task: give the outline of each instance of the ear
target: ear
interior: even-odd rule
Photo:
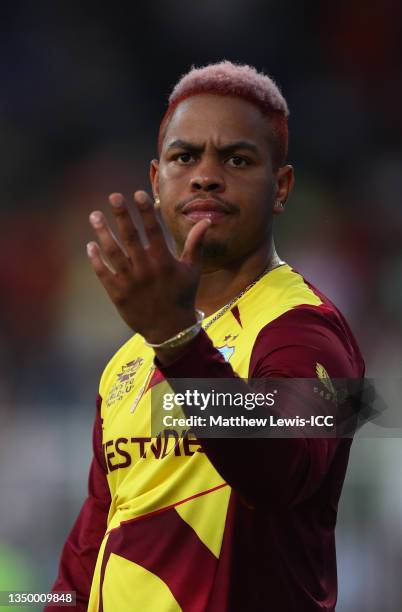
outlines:
[[[274,197],[274,208],[273,210],[274,214],[280,214],[284,212],[285,204],[293,188],[295,180],[293,167],[290,165],[286,165],[279,168],[277,173],[276,182],[277,182]],[[281,203],[282,205],[277,205],[277,203]]]
[[[153,159],[151,160],[150,169],[150,180],[154,197],[159,196],[159,163],[158,159]]]

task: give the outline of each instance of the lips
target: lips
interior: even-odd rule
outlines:
[[[212,221],[217,221],[228,216],[231,212],[227,204],[211,198],[212,199],[203,199],[193,200],[185,205],[182,210],[182,213],[189,219],[193,221],[199,221],[206,218],[210,219]]]

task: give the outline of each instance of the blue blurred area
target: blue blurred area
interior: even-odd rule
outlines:
[[[39,556],[46,567],[44,582],[52,580],[61,543],[82,498],[89,455],[90,424],[98,380],[104,364],[129,334],[87,265],[85,243],[93,237],[86,218],[92,209],[105,207],[109,192],[149,188],[148,165],[155,153],[157,130],[172,85],[193,64],[200,65],[225,58],[251,64],[273,76],[282,88],[291,110],[289,160],[296,168],[296,188],[276,229],[277,252],[329,296],[347,316],[365,356],[368,376],[401,376],[402,352],[402,112],[402,4],[394,0],[364,1],[221,0],[190,3],[158,0],[111,9],[109,2],[81,3],[19,0],[1,7],[0,181],[2,186],[0,237],[3,252],[0,261],[0,409],[5,423],[0,482],[11,493],[3,506],[7,519],[0,537],[20,548],[25,545],[28,558]],[[391,576],[402,559],[401,497],[383,485],[382,475],[398,471],[387,440],[377,443],[375,469],[365,478],[370,446],[362,452],[357,442],[351,460],[351,475],[342,502],[340,530],[340,588],[344,603],[340,611],[400,610],[402,598],[399,582]],[[371,572],[387,568],[370,587],[370,598],[361,600],[362,571],[367,566]],[[39,554],[34,516],[46,517],[47,544]],[[60,457],[69,458],[78,435],[83,440],[73,468],[66,477]],[[28,488],[25,481],[24,462],[10,463],[8,452],[23,455],[34,467]],[[33,503],[33,514],[12,514],[13,500],[25,506]],[[35,445],[22,433],[35,430]],[[47,447],[48,460],[41,456]]]

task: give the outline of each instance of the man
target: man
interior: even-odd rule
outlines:
[[[88,497],[63,550],[59,574],[53,590],[76,590],[78,609],[113,611],[127,610],[209,612],[238,611],[309,612],[335,609],[337,590],[334,532],[338,502],[346,470],[350,445],[349,439],[296,437],[285,439],[198,439],[191,433],[178,440],[165,431],[153,438],[150,425],[151,388],[162,379],[315,378],[360,378],[365,374],[362,357],[344,318],[330,301],[276,255],[272,234],[274,216],[282,213],[294,181],[292,167],[286,164],[288,108],[275,82],[251,68],[224,62],[188,72],[175,87],[159,132],[159,159],[151,162],[151,181],[155,201],[173,240],[175,253],[170,252],[150,198],[142,190],[134,194],[147,237],[144,247],[121,193],[108,197],[123,245],[118,244],[103,214],[97,210],[89,217],[99,242],[88,244],[88,255],[93,268],[119,312],[136,334],[118,351],[105,370],[100,383]]]

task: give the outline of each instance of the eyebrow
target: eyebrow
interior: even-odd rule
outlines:
[[[257,147],[253,142],[246,140],[238,140],[221,147],[216,148],[220,153],[227,154],[231,153],[240,149],[244,150],[248,150],[252,152],[258,152]],[[176,139],[169,144],[167,148],[169,150],[175,148],[180,148],[185,149],[189,151],[196,152],[201,152],[205,149],[205,145],[198,145],[194,143],[180,139]]]

